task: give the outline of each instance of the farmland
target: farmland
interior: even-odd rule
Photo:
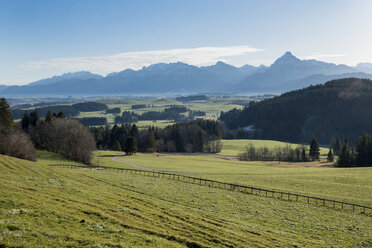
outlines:
[[[190,111],[200,111],[205,112],[205,116],[201,116],[200,118],[211,119],[217,119],[221,111],[227,111],[236,108],[241,109],[245,106],[243,105],[254,99],[248,98],[228,97],[224,98],[220,97],[210,97],[206,100],[192,101],[186,102],[176,101],[175,99],[161,98],[148,98],[128,99],[114,98],[110,99],[94,98],[87,98],[86,101],[94,101],[106,104],[109,109],[120,108],[120,113],[107,113],[104,110],[100,111],[80,112],[80,114],[74,118],[97,117],[103,117],[107,119],[108,124],[113,125],[115,122],[115,117],[120,116],[123,111],[132,111],[137,114],[142,114],[151,111],[159,112],[171,106],[184,106]],[[135,124],[140,128],[146,128],[150,126],[164,127],[173,124],[175,120],[166,120],[148,121],[140,120]],[[25,109],[29,112],[34,110],[34,107],[22,108],[21,114]],[[141,108],[132,109],[132,105],[145,105]],[[58,103],[59,107],[64,104]],[[188,116],[188,111],[184,115]],[[72,105],[67,103],[64,105]],[[52,107],[54,104],[50,103]]]
[[[67,246],[72,247],[245,247],[304,246],[318,247],[337,246],[371,246],[372,215],[310,205],[298,202],[290,202],[178,182],[160,178],[153,178],[109,171],[70,169],[49,166],[49,164],[60,163],[79,164],[67,160],[56,154],[38,151],[38,162],[31,162],[0,155],[0,192],[2,197],[0,201],[0,244],[6,247],[16,246],[33,247]],[[198,176],[274,189],[293,191],[371,205],[371,168],[338,169],[319,166],[304,166],[300,164],[280,164],[257,162],[241,162],[210,156],[154,154],[139,154],[119,158],[145,167],[188,171]],[[118,152],[99,151],[93,160],[103,166],[127,166],[111,160]]]

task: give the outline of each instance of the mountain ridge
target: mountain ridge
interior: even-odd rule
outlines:
[[[269,66],[259,66],[245,65],[238,67],[219,61],[212,65],[199,67],[181,62],[169,63],[159,63],[147,66],[137,70],[127,69],[102,76],[86,71],[67,73],[49,78],[39,80],[23,86],[9,86],[0,90],[0,94],[7,95],[88,95],[114,94],[116,95],[125,94],[199,93],[204,92],[216,93],[220,92],[233,93],[280,93],[284,91],[302,88],[313,84],[317,84],[342,77],[357,77],[372,78],[372,75],[368,73],[370,68],[372,73],[372,64],[364,63],[359,64],[355,67],[324,62],[316,60],[301,60],[288,51],[278,58]]]

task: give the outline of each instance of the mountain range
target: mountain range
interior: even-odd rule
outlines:
[[[154,64],[136,71],[129,69],[109,74],[105,77],[85,71],[65,74],[33,82],[27,85],[17,86],[0,87],[0,95],[12,96],[75,95],[127,95],[134,94],[138,95],[163,94],[221,93],[228,94],[242,94],[279,93],[322,83],[334,79],[349,77],[367,78],[372,79],[372,64],[366,63],[361,63],[354,67],[323,62],[315,60],[300,60],[290,52],[286,53],[269,66],[259,66],[245,65],[241,67],[236,67],[220,61],[213,65],[198,67],[180,62],[167,64],[163,63]]]

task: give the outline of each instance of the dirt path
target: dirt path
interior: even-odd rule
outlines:
[[[120,160],[118,159],[121,157],[125,155],[125,153],[124,153],[122,154],[121,154],[112,158],[113,161],[118,162],[124,164],[125,164],[134,168],[145,170],[160,171],[167,172],[184,173],[193,173],[195,172],[185,171],[169,170],[159,169],[149,168],[133,164],[132,163]]]

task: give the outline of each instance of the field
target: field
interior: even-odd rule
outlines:
[[[73,163],[55,154],[39,151],[36,163],[8,157],[0,155],[0,247],[176,247],[363,247],[372,246],[372,215],[355,212],[338,210],[296,202],[291,202],[206,187],[158,178],[154,178],[137,175],[98,170],[71,169],[47,166],[53,163]],[[372,205],[371,191],[372,187],[372,168],[339,169],[324,167],[317,165],[261,163],[232,161],[222,157],[188,155],[138,154],[134,156],[121,157],[122,160],[146,167],[189,171],[193,175],[273,189],[293,191]],[[127,166],[111,160],[118,152],[96,151],[94,162],[104,166]]]
[[[149,97],[149,98],[128,99],[118,98],[119,99],[112,98],[108,99],[96,98],[77,99],[80,101],[94,101],[106,104],[109,109],[116,108],[120,108],[120,114],[107,113],[104,111],[81,112],[76,118],[93,117],[105,117],[110,125],[115,124],[115,117],[120,116],[123,111],[132,111],[138,114],[140,114],[151,111],[164,111],[164,109],[170,107],[171,105],[184,106],[193,111],[203,111],[207,114],[199,118],[216,120],[218,118],[221,111],[228,111],[234,108],[240,109],[251,100],[255,100],[255,98],[223,97],[210,97],[206,100],[186,102],[182,102],[167,98],[160,97],[162,98]],[[154,126],[162,128],[174,124],[174,120],[159,120],[155,121],[139,121],[135,124],[140,128],[147,128],[150,126]],[[142,104],[146,105],[146,108],[132,109],[132,105],[137,105]],[[27,99],[23,102],[19,102],[19,104],[24,103],[30,103],[31,99]],[[26,110],[31,111],[35,109],[34,107],[23,109]],[[66,103],[67,106],[72,104]],[[187,111],[184,115],[188,115]],[[16,120],[20,122],[20,119]]]
[[[203,111],[207,114],[202,118],[211,119],[217,119],[221,111],[228,111],[234,108],[240,109],[244,106],[233,103],[237,101],[248,102],[249,98],[223,98],[211,97],[207,100],[187,102],[183,103],[175,100],[163,98],[123,99],[116,99],[100,100],[100,102],[107,104],[109,108],[121,108],[121,113],[124,111],[132,111],[138,114],[150,111],[164,111],[164,109],[172,105],[184,106],[191,110],[198,111]],[[98,111],[94,112],[81,112],[78,118],[87,117],[106,117],[109,124],[114,124],[115,114],[107,114],[103,111]],[[146,128],[149,126],[165,127],[174,123],[173,121],[163,120],[158,121],[139,121],[136,125],[140,128]],[[133,109],[130,107],[137,104],[146,104],[147,108]]]
[[[289,144],[292,148],[296,148],[299,144],[295,144],[278,141],[270,140],[255,140],[243,139],[239,139],[237,140],[222,140],[222,149],[220,153],[218,154],[225,155],[231,155],[235,156],[238,155],[243,152],[247,146],[251,144],[255,147],[266,147],[270,149],[272,149],[276,147],[283,147]],[[326,157],[328,153],[328,149],[321,146],[320,150],[320,154],[322,157]]]

